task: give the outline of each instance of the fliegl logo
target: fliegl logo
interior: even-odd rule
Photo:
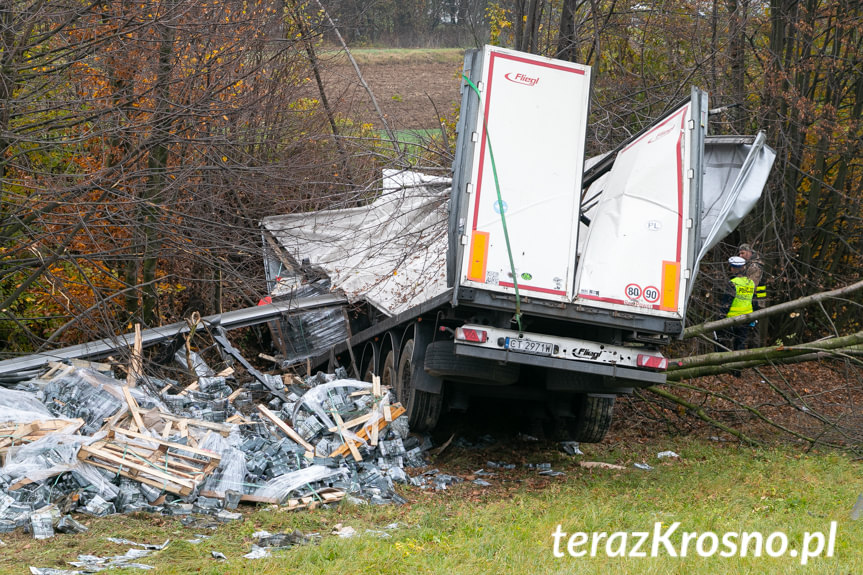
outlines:
[[[539,79],[538,77],[530,77],[525,74],[521,73],[515,73],[511,72],[505,74],[505,78],[511,82],[528,86],[534,86],[538,83]]]

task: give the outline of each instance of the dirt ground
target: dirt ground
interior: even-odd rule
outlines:
[[[387,57],[377,54],[359,51],[355,55],[359,63],[361,73],[374,95],[387,123],[395,130],[438,129],[440,125],[438,117],[452,117],[460,100],[459,89],[463,52],[456,50],[408,53],[400,57]],[[342,114],[366,123],[371,123],[380,128],[382,124],[373,107],[367,92],[362,86],[354,69],[342,55],[337,58],[322,59],[324,82],[328,97]]]

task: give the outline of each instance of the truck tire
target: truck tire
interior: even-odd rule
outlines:
[[[570,428],[570,440],[587,443],[597,443],[602,441],[611,426],[615,396],[584,394],[576,397],[574,406],[575,418],[569,418],[571,423]]]
[[[424,364],[426,372],[434,376],[446,379],[467,380],[472,383],[485,384],[494,383],[504,385],[514,384],[518,381],[520,374],[520,366],[516,364],[501,364],[496,361],[472,357],[454,355],[454,342],[445,340],[431,343],[427,348]]]
[[[415,364],[413,359],[414,351],[414,338],[406,339],[401,352],[394,389],[399,400],[407,410],[408,422],[412,431],[429,431],[435,427],[441,414],[443,403],[443,395],[431,393],[416,389],[412,382],[415,378],[416,370],[423,367]]]
[[[396,379],[395,351],[389,350],[383,358],[380,370],[381,384],[383,386],[394,388]]]

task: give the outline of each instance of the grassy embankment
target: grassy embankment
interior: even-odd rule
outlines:
[[[24,533],[4,534],[0,557],[0,573],[23,573],[29,565],[61,568],[80,553],[123,554],[127,548],[103,540],[110,535],[152,543],[173,540],[167,549],[141,561],[156,567],[154,574],[201,572],[206,573],[498,573],[863,573],[863,524],[848,519],[850,510],[860,491],[860,463],[843,454],[803,455],[787,448],[758,450],[723,444],[671,439],[624,447],[601,445],[584,446],[585,456],[571,457],[529,443],[519,452],[450,450],[436,466],[465,477],[491,459],[519,463],[517,471],[499,471],[488,488],[465,482],[437,494],[411,487],[399,489],[411,503],[404,506],[359,507],[344,503],[333,509],[286,513],[273,509],[244,507],[245,521],[221,526],[202,544],[187,543],[199,530],[183,527],[177,519],[148,515],[86,519],[92,529],[84,535],[59,535],[48,541],[34,541]],[[759,531],[766,537],[777,530],[785,533],[794,552],[782,557],[697,557],[693,540],[687,558],[673,557],[660,545],[658,557],[650,557],[650,541],[645,548],[649,557],[608,557],[601,541],[597,557],[554,557],[552,534],[559,524],[563,532],[653,531],[658,523],[663,531],[676,522],[681,525],[670,539],[679,551],[682,532],[715,532],[720,539],[725,532]],[[261,528],[273,532],[297,530],[322,534],[321,542],[277,552],[270,559],[250,560],[242,558],[254,542],[250,535]],[[834,557],[818,556],[801,566],[802,541],[806,532],[829,532],[831,520],[837,522]],[[548,462],[567,475],[543,479],[519,464]],[[584,469],[578,461],[604,461],[626,465],[626,470]],[[359,536],[343,540],[329,533],[338,522],[355,528]],[[388,539],[365,533],[366,529],[380,530],[394,522],[400,523]],[[670,448],[683,456],[677,460],[657,460],[657,452]],[[631,465],[643,461],[655,468],[644,472]],[[211,550],[226,554],[228,561],[213,560]],[[565,554],[567,538],[562,539],[559,550]],[[818,540],[810,538],[810,552]]]

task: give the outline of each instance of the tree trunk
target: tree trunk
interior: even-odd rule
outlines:
[[[172,63],[174,52],[174,27],[163,21],[158,26],[161,35],[159,46],[155,93],[156,102],[152,122],[152,131],[148,154],[148,180],[144,186],[144,196],[139,204],[138,220],[144,232],[144,241],[141,268],[142,298],[141,319],[146,326],[156,325],[158,298],[156,276],[161,246],[161,236],[159,228],[159,205],[167,184],[167,170],[172,123],[171,114],[172,108],[170,91],[173,69]],[[174,5],[175,0],[166,3],[166,11],[163,17],[167,19],[173,17]]]
[[[755,320],[798,309],[829,299],[848,295],[863,289],[863,280],[831,291],[814,294],[759,310],[752,313],[708,322],[686,328],[683,335],[684,338],[696,337],[717,330],[748,323]]]
[[[556,57],[560,59],[572,62],[578,62],[577,30],[576,25],[576,12],[581,2],[578,0],[563,0],[560,19],[557,50]]]

